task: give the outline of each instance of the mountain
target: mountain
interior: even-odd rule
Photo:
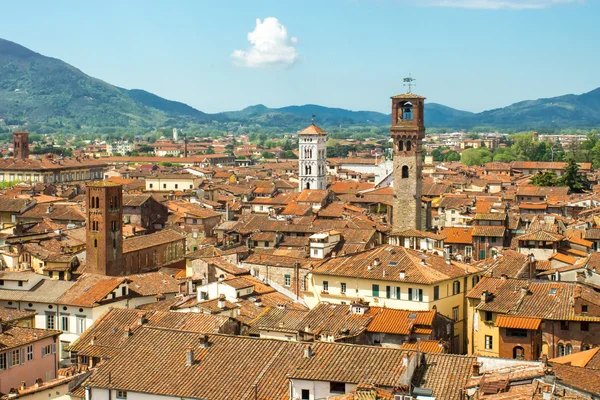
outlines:
[[[208,114],[180,102],[168,100],[143,90],[120,88],[87,75],[78,69],[58,59],[44,56],[15,43],[0,38],[0,119],[7,125],[27,125],[27,129],[41,133],[62,130],[69,132],[84,131],[113,132],[118,129],[140,132],[167,126],[188,127],[192,125],[210,125],[211,130],[234,131],[240,127],[248,127],[252,130],[268,129],[285,132],[297,130],[309,124],[313,114],[317,116],[317,123],[325,127],[387,126],[391,119],[389,114],[367,111],[354,111],[311,104],[278,108],[269,108],[263,105],[250,106],[242,110]],[[600,88],[581,95],[568,95],[552,98],[524,101],[502,108],[476,113],[457,110],[443,105],[432,103],[426,103],[426,126],[465,129],[484,126],[492,128],[523,129],[552,129],[574,127],[600,127]]]

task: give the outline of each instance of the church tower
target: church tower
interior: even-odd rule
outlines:
[[[28,159],[29,153],[28,132],[22,131],[18,131],[13,133],[14,159]]]
[[[425,135],[424,118],[424,97],[414,94],[409,91],[410,92],[392,97],[392,125],[390,129],[390,134],[393,141],[394,167],[394,194],[395,198],[393,210],[393,218],[392,223],[393,231],[399,231],[407,229],[421,229],[421,212],[422,176],[422,141]]]
[[[311,125],[298,133],[299,147],[299,191],[306,190],[322,190],[326,189],[326,149],[327,133],[323,130],[315,125],[314,120]]]
[[[123,257],[122,212],[122,186],[103,181],[89,184],[87,190],[86,206],[87,210],[86,241],[86,272],[104,275],[117,276],[124,274]]]

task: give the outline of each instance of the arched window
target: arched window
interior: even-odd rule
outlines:
[[[586,344],[582,344],[581,347],[581,351],[591,350],[589,349],[591,348],[590,345]]]
[[[413,107],[412,103],[408,102],[402,106],[402,120],[407,121],[411,121],[413,118]]]
[[[406,143],[406,151],[411,151],[412,145],[412,143],[409,139]]]
[[[454,281],[453,284],[453,295],[459,294],[460,292],[460,281]]]
[[[310,184],[308,181],[306,184],[306,189],[309,190],[310,188]]]
[[[565,348],[563,344],[559,344],[557,347],[558,352],[558,356],[561,357],[565,355]]]
[[[405,179],[409,177],[409,167],[405,165],[405,166],[402,167],[402,179]]]
[[[95,207],[95,208],[99,208],[99,197],[95,197],[95,204],[96,202]]]
[[[569,355],[572,354],[572,350],[573,350],[572,346],[569,342],[569,344],[566,344],[565,349],[565,355]]]
[[[97,239],[94,239],[94,247],[97,248]]]
[[[109,203],[110,208],[113,208],[113,203],[114,197],[111,197],[110,200],[110,205]]]
[[[524,349],[524,348],[520,346],[517,346],[513,348],[513,359],[522,360],[525,358]]]
[[[404,142],[401,140],[399,140],[398,143],[398,151],[403,151],[404,149]]]

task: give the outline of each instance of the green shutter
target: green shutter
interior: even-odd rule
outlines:
[[[391,298],[391,288],[390,286],[386,286],[386,298],[389,298],[387,299]]]
[[[413,290],[414,289],[410,288],[408,290],[408,299],[410,302],[413,298]]]
[[[375,284],[373,284],[372,287],[372,297],[379,297],[379,285]]]

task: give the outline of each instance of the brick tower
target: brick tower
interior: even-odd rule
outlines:
[[[314,125],[314,120],[311,125],[298,133],[299,147],[299,191],[306,190],[322,190],[326,189],[326,168],[327,164],[326,157],[326,149],[327,133],[322,129]]]
[[[13,133],[14,159],[28,159],[29,153],[28,132],[22,131],[18,131]]]
[[[404,94],[392,97],[392,125],[390,129],[390,134],[393,141],[394,163],[394,188],[395,204],[393,208],[393,219],[392,224],[394,232],[409,229],[421,229],[421,204],[422,182],[422,140],[425,134],[424,119],[424,97],[409,92]]]
[[[86,236],[87,242],[86,246],[87,272],[105,275],[115,276],[124,275],[123,256],[122,221],[122,185],[105,182],[96,182],[87,186],[87,215]]]

